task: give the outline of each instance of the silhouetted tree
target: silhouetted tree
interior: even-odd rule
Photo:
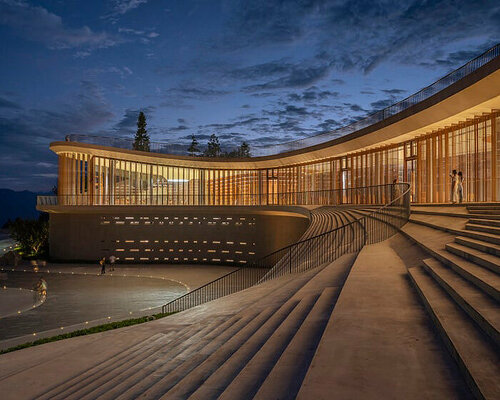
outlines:
[[[249,143],[243,142],[239,148],[238,151],[238,156],[244,158],[250,157],[250,148],[248,144]]]
[[[146,120],[145,114],[141,111],[139,114],[137,124],[137,131],[134,140],[133,149],[135,150],[145,151],[150,152],[150,141],[149,137],[147,133],[146,126],[147,125]]]
[[[25,220],[18,218],[9,225],[9,231],[11,236],[20,246],[23,253],[29,256],[35,256],[39,255],[48,249],[49,225],[46,218],[32,219],[27,219]]]
[[[205,152],[205,156],[210,157],[219,157],[221,152],[220,144],[219,141],[218,137],[214,134],[212,134],[208,142],[206,151]]]
[[[190,145],[188,149],[188,152],[190,156],[195,156],[198,152],[199,154],[198,143],[198,142],[194,135],[192,135],[191,138],[192,140]]]

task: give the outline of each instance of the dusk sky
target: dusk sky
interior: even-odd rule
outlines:
[[[42,1],[0,0],[1,76],[0,95],[0,188],[19,190],[48,191],[57,181],[57,158],[48,148],[49,143],[74,133],[133,138],[138,111],[145,111],[152,141],[183,143],[194,133],[203,145],[210,134],[217,133],[222,143],[239,145],[245,139],[252,145],[279,143],[335,129],[408,96],[500,42],[500,1],[359,1],[185,0],[181,1],[137,0],[52,0]]]

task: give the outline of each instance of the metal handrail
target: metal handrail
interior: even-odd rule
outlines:
[[[262,146],[251,146],[252,156],[268,156],[296,150],[324,143],[375,124],[395,115],[425,100],[471,74],[487,63],[500,56],[500,44],[497,44],[480,55],[431,84],[406,98],[353,123],[340,128],[300,139],[279,144]],[[91,135],[71,134],[65,138],[69,141],[89,143],[120,148],[133,149],[134,139],[108,137]],[[188,145],[157,142],[151,142],[149,151],[166,154],[187,154]]]
[[[59,205],[92,206],[114,205],[123,206],[127,205],[138,206],[144,205],[149,206],[153,205],[216,206],[232,206],[280,205],[329,205],[352,204],[385,204],[384,193],[376,190],[387,186],[387,184],[360,187],[325,190],[298,191],[294,192],[289,191],[275,194],[262,193],[254,194],[218,194],[215,199],[211,195],[199,194],[179,194],[175,193],[155,194],[96,194],[44,196],[37,196],[37,205],[43,206],[48,205]]]
[[[397,227],[404,225],[409,218],[410,192],[410,185],[406,183],[386,185],[393,192],[402,188],[396,196],[388,203],[367,215],[328,231],[300,241],[282,248],[262,257],[250,266],[237,269],[182,296],[166,304],[162,308],[163,312],[181,311],[250,287],[256,284],[288,274],[304,271],[322,265],[326,262],[331,262],[348,252],[359,251],[366,243],[374,243],[386,239],[396,232]],[[345,234],[349,230],[353,232],[350,242],[345,241],[350,239]],[[388,214],[387,211],[395,208],[398,212],[394,215]],[[343,233],[337,241],[339,231]],[[240,285],[235,285],[236,279]],[[355,226],[361,227],[356,231]],[[295,258],[291,258],[294,251]],[[378,213],[380,217],[374,218]],[[303,251],[306,246],[308,251]]]

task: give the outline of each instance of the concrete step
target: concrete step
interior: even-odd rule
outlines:
[[[181,353],[199,340],[212,332],[219,326],[227,326],[226,322],[219,319],[215,319],[210,324],[200,323],[196,325],[197,330],[192,332],[189,336],[182,337],[140,361],[135,363],[127,368],[121,368],[99,378],[100,382],[99,386],[93,385],[94,389],[84,396],[78,398],[83,399],[93,399],[97,397],[102,400],[107,399],[114,399],[128,388],[146,376],[157,367],[165,363],[165,360],[169,360]]]
[[[500,274],[500,258],[494,255],[483,252],[483,251],[468,247],[469,246],[464,246],[455,242],[455,243],[446,244],[446,250],[461,257],[474,263],[482,266],[489,269],[495,273]]]
[[[431,258],[423,261],[425,269],[468,315],[472,318],[485,334],[489,336],[495,345],[500,348],[500,315],[497,302],[470,283],[435,259]]]
[[[201,338],[182,352],[173,357],[164,359],[159,361],[158,365],[153,365],[149,370],[147,376],[140,378],[140,376],[132,382],[128,382],[126,390],[123,391],[118,388],[120,393],[111,398],[122,399],[120,400],[129,399],[127,400],[135,399],[152,387],[174,370],[193,357],[198,357],[202,354],[208,355],[234,336],[247,325],[260,315],[254,311],[248,311],[240,315],[236,315],[205,336]]]
[[[496,204],[491,204],[489,205],[468,205],[467,208],[469,210],[498,210],[500,214],[500,205]]]
[[[299,306],[299,301],[294,299],[290,299],[275,312],[257,329],[253,330],[250,335],[241,335],[241,337],[236,337],[226,343],[213,353],[202,363],[185,375],[179,380],[163,394],[162,398],[169,399],[186,399],[196,390],[213,374],[227,362],[229,361],[236,352],[236,357],[241,356],[242,362],[246,362],[247,358],[252,356],[268,339],[272,334],[285,320],[289,314],[293,312],[295,308]]]
[[[496,219],[487,219],[475,218],[471,218],[473,219],[469,219],[469,223],[479,225],[484,225],[496,227],[500,227],[500,220]]]
[[[439,230],[453,234],[458,236],[462,236],[484,241],[492,244],[500,245],[500,237],[497,235],[486,233],[469,230],[461,229],[453,229],[448,227],[444,225],[433,223],[427,221],[423,221],[416,219],[410,218],[409,222]]]
[[[467,223],[466,225],[466,229],[469,230],[474,231],[487,233],[495,235],[500,235],[500,228],[495,227],[491,226],[481,225],[477,224]]]
[[[472,214],[494,215],[496,215],[500,214],[500,210],[496,209],[492,209],[476,208],[471,208],[473,209],[468,209],[469,213]]]
[[[256,368],[253,374],[244,375],[240,374],[233,382],[228,389],[240,383],[238,392],[246,395],[232,398],[251,398],[265,400],[272,398],[276,399],[295,398],[299,390],[330,316],[340,293],[340,288],[325,288],[311,311],[293,338],[267,376],[260,369]]]
[[[490,243],[466,237],[459,236],[455,238],[455,242],[461,245],[465,246],[482,251],[482,252],[494,255],[500,258],[500,246]]]
[[[270,307],[264,310],[255,318],[243,327],[235,334],[231,337],[219,337],[214,340],[201,351],[191,357],[174,369],[162,377],[152,386],[141,394],[140,399],[157,399],[165,395],[167,399],[186,398],[183,394],[187,388],[190,392],[196,388],[234,353],[253,335],[270,320],[272,325],[278,325],[293,309],[298,303],[298,301],[288,301],[278,309],[275,307]],[[176,388],[176,393],[170,390]]]
[[[404,234],[419,245],[431,255],[435,258],[451,268],[465,278],[498,301],[500,301],[500,277],[495,273],[483,267],[473,263],[445,250],[445,245],[442,247],[435,243],[433,236],[432,228],[425,226],[421,226],[417,225],[410,225],[402,230]]]
[[[99,364],[76,376],[56,386],[37,398],[41,400],[54,399],[64,399],[68,395],[78,390],[97,377],[110,371],[114,368],[122,365],[130,359],[140,354],[145,350],[158,344],[158,343],[163,344],[165,339],[166,334],[158,333],[150,338],[136,344],[112,357],[103,363]]]
[[[133,374],[139,367],[153,360],[168,350],[167,342],[164,342],[148,348],[143,348],[140,353],[133,357],[129,357],[125,362],[118,366],[115,366],[105,373],[103,372],[79,385],[78,390],[73,389],[69,392],[62,393],[60,396],[61,399],[73,400],[80,399],[93,399],[105,393],[107,389],[121,379],[126,378],[129,374]],[[182,342],[192,334],[196,334],[198,330],[201,330],[199,326],[187,328],[185,334],[180,336],[174,343],[170,342],[168,344],[175,345]]]
[[[257,377],[261,374],[265,377],[275,364],[284,350],[304,321],[318,299],[318,295],[308,295],[301,299],[299,303],[281,324],[275,330],[256,335],[251,338],[203,383],[189,398],[194,400],[217,399],[236,399],[250,398],[250,396],[239,395],[239,392],[232,383],[236,377],[241,378],[236,381],[236,388],[243,381],[248,384],[248,378],[255,385],[260,384],[263,379],[259,381]]]
[[[424,304],[438,332],[450,353],[457,363],[475,397],[479,399],[496,400],[500,398],[500,386],[498,377],[500,376],[500,358],[495,348],[485,337],[472,321],[433,279],[425,273],[421,267],[409,268],[409,276]]]

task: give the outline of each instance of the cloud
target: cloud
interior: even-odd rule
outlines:
[[[294,67],[289,70],[286,75],[261,84],[252,85],[244,87],[243,90],[249,92],[254,91],[274,89],[285,88],[297,88],[312,85],[327,75],[329,71],[329,66],[325,65],[317,65],[319,66],[303,67]]]
[[[129,28],[123,28],[121,27],[117,29],[119,33],[123,33],[140,37],[143,42],[147,43],[152,39],[156,38],[160,36],[160,34],[154,31],[150,30],[140,30]]]
[[[20,109],[22,108],[20,105],[4,98],[0,97],[0,108]]]
[[[105,48],[113,46],[119,43],[117,39],[104,32],[95,32],[86,26],[79,28],[71,28],[65,27],[61,17],[40,6],[32,6],[23,1],[6,0],[0,3],[0,24],[8,26],[15,30],[19,35],[29,40],[43,43],[46,46],[51,49],[75,49],[86,48],[88,53],[91,49]],[[86,53],[80,52],[80,57]]]
[[[70,133],[78,133],[87,134],[91,133],[113,118],[113,114],[103,95],[101,88],[93,82],[87,81],[82,81],[78,92],[67,99],[64,103],[49,109],[26,109],[10,117],[0,117],[0,143],[3,153],[0,157],[0,184],[5,181],[11,189],[48,190],[54,183],[54,177],[57,172],[57,156],[48,149],[50,141],[64,140],[64,136]],[[42,167],[44,172],[39,172]]]
[[[312,86],[306,90],[301,93],[290,93],[287,97],[289,101],[300,102],[298,101],[305,102],[314,102],[324,100],[328,98],[335,98],[339,96],[339,92],[327,90],[320,90],[317,86]]]
[[[113,3],[113,7],[112,5],[113,10],[112,14],[115,15],[122,15],[138,7],[142,4],[144,4],[148,2],[148,0],[114,0]]]
[[[137,127],[137,122],[138,116],[141,111],[146,115],[146,121],[153,113],[156,107],[150,106],[140,109],[126,109],[123,116],[118,122],[114,124],[113,129],[114,131],[118,131],[120,133],[130,133],[136,131]]]

